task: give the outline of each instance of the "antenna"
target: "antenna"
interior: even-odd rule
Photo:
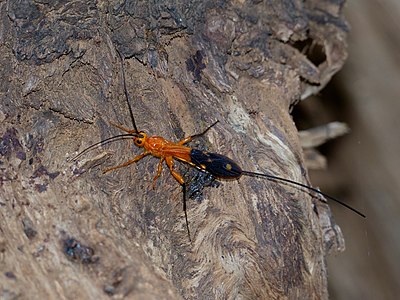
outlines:
[[[115,49],[118,54],[120,58],[122,71],[123,82],[123,86],[125,95],[129,110],[132,123],[133,127],[136,132],[139,132],[137,128],[133,114],[133,111],[130,102],[130,98],[127,90],[125,76],[124,66],[123,59],[122,55],[116,47]]]
[[[96,143],[86,148],[76,155],[72,160],[73,162],[85,153],[94,148],[98,146],[106,144],[112,142],[122,139],[125,139],[135,137],[136,135],[132,133],[128,133],[130,134],[122,134],[114,136],[111,137]]]

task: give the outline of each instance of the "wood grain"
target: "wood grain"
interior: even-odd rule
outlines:
[[[9,299],[26,298],[102,299],[106,297],[139,299],[327,299],[326,254],[341,248],[336,242],[341,236],[325,204],[320,204],[318,198],[294,187],[252,178],[221,182],[218,188],[205,188],[197,201],[188,200],[188,213],[193,242],[189,242],[185,227],[180,187],[165,169],[154,190],[149,188],[156,170],[157,159],[150,157],[133,166],[103,176],[102,170],[131,158],[139,152],[127,142],[114,143],[87,154],[77,162],[69,161],[76,153],[91,144],[120,132],[109,125],[110,121],[127,126],[131,124],[123,93],[121,66],[115,48],[124,56],[126,80],[137,125],[141,130],[175,140],[201,131],[217,119],[221,122],[192,146],[228,155],[249,171],[260,170],[308,184],[297,130],[289,113],[292,106],[302,98],[319,91],[342,65],[346,57],[346,24],[341,15],[341,4],[314,1],[289,3],[280,1],[222,2],[177,1],[173,6],[162,1],[150,5],[145,2],[73,2],[47,5],[26,1],[23,6],[13,2],[0,4],[1,22],[1,95],[0,237],[0,297]],[[181,164],[178,169],[189,182],[196,171]]]

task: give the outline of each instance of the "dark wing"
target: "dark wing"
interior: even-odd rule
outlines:
[[[201,150],[192,149],[190,153],[191,162],[199,168],[207,171],[213,175],[218,178],[239,178],[242,174],[242,169],[238,165],[238,164],[231,159],[223,155],[212,153],[200,151]]]

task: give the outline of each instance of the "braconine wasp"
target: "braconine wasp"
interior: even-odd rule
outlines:
[[[224,155],[193,149],[185,145],[195,138],[203,135],[219,121],[214,123],[201,133],[189,136],[177,142],[173,142],[158,136],[149,136],[143,131],[138,131],[135,121],[132,108],[129,100],[129,96],[126,85],[123,58],[120,52],[116,50],[121,61],[122,69],[123,85],[125,96],[129,110],[132,123],[134,129],[129,129],[113,123],[110,124],[127,133],[114,136],[101,141],[90,146],[79,153],[74,159],[75,160],[88,151],[100,145],[121,139],[132,138],[135,145],[139,147],[144,148],[144,152],[124,163],[104,170],[105,173],[124,167],[137,162],[146,156],[151,155],[160,159],[158,165],[157,172],[153,180],[153,188],[158,177],[161,175],[164,160],[169,169],[171,174],[178,182],[182,186],[183,196],[183,206],[188,236],[190,241],[191,239],[186,208],[186,184],[183,178],[178,172],[174,170],[174,160],[179,160],[210,174],[217,178],[228,179],[237,179],[242,176],[261,177],[270,180],[283,182],[301,187],[316,193],[332,200],[349,209],[359,215],[365,218],[364,214],[345,203],[337,199],[310,186],[288,179],[268,174],[248,171],[244,170],[234,161]]]

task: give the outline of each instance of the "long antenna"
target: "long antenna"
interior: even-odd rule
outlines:
[[[122,55],[116,47],[115,49],[118,54],[120,58],[122,70],[123,83],[124,91],[130,114],[131,119],[133,127],[136,132],[139,132],[137,128],[133,114],[133,111],[130,102],[130,98],[127,90],[125,76],[124,66],[123,59]]]
[[[128,133],[130,134],[122,134],[111,137],[96,143],[86,148],[76,155],[72,160],[73,161],[74,161],[85,153],[94,148],[98,146],[106,144],[112,142],[122,139],[125,139],[135,137],[136,135],[132,133]]]
[[[366,216],[362,213],[354,208],[343,202],[327,194],[322,192],[317,189],[301,183],[288,179],[275,176],[267,174],[259,173],[255,172],[245,171],[242,170],[242,175],[245,175],[253,177],[265,177],[271,180],[274,180],[288,183],[302,187],[315,192],[328,198],[335,202],[336,202],[354,212],[364,218],[366,218]]]
[[[124,67],[122,54],[121,54],[117,48],[115,48],[115,49],[118,54],[120,58],[122,71],[123,83],[124,91],[126,99],[127,104],[129,109],[131,119],[134,130],[138,133],[140,133],[139,132],[137,128],[133,114],[133,111],[130,102],[130,98],[127,90],[126,83]],[[187,212],[186,203],[186,187],[185,182],[183,185],[182,183],[183,199],[183,209],[184,211],[187,230],[188,236],[191,243],[191,237],[189,227]],[[206,130],[207,131],[218,122],[219,121],[217,121]],[[88,150],[90,149],[86,149],[84,151]]]

